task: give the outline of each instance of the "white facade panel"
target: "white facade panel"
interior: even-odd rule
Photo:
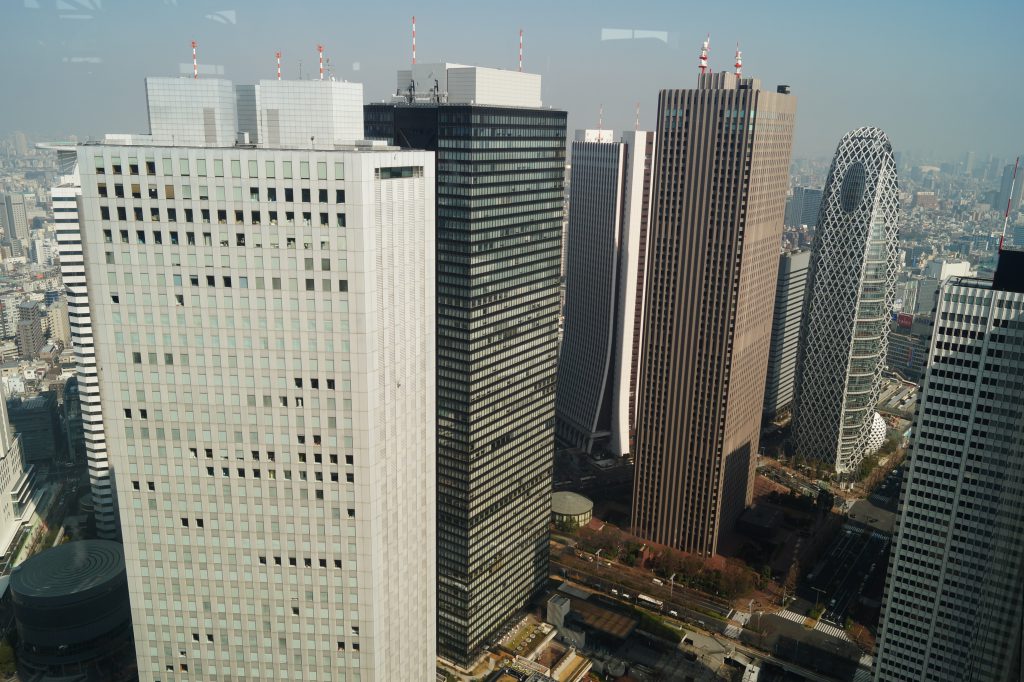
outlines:
[[[470,103],[478,105],[485,105],[538,108],[542,106],[541,95],[541,75],[479,67],[448,68],[448,103]]]
[[[94,145],[81,147],[82,238],[103,421],[121,516],[141,680],[288,679],[381,680],[432,678],[435,664],[435,409],[434,154],[415,151],[346,151]],[[98,188],[123,183],[145,186],[139,197],[102,196]],[[127,177],[127,157],[153,158],[136,179]]]
[[[365,137],[363,129],[363,84],[328,80],[261,80],[256,87],[256,100],[258,111],[259,143],[275,147],[329,148],[337,144],[350,144]]]

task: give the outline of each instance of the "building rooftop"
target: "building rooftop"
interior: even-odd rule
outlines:
[[[43,551],[16,567],[11,574],[11,590],[20,600],[74,600],[87,597],[93,592],[108,589],[109,583],[123,576],[125,572],[124,550],[120,543],[103,540],[80,540]]]
[[[587,498],[576,493],[565,491],[560,491],[552,494],[552,513],[567,516],[575,516],[593,511],[593,502]]]

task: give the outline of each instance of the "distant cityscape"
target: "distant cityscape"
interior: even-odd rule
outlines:
[[[731,70],[710,72],[704,41],[695,87],[658,92],[656,130],[567,129],[567,114],[543,102],[540,74],[444,62],[398,68],[391,100],[366,104],[362,85],[325,76],[240,83],[199,75],[147,78],[148,132],[112,132],[100,140],[40,139],[18,132],[0,140],[0,680],[420,680],[518,682],[635,680],[1000,681],[1021,680],[1024,621],[1024,178],[1010,156],[939,158],[900,150],[879,127],[846,132],[829,158],[791,159],[800,92],[744,74],[739,46]]]

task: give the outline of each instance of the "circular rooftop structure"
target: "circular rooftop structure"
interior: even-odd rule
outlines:
[[[126,669],[119,662],[131,662],[134,658],[128,585],[122,544],[104,540],[82,540],[68,543],[46,550],[24,562],[13,570],[10,577],[10,594],[19,637],[18,668],[26,679],[39,675],[91,674],[97,670]]]
[[[593,509],[593,502],[587,498],[576,493],[565,491],[552,493],[552,520],[557,524],[571,523],[580,526],[586,525],[591,520]]]
[[[15,600],[23,604],[41,601],[48,605],[57,602],[75,603],[87,599],[94,593],[108,591],[112,583],[126,580],[123,547],[117,542],[102,540],[84,540],[64,544],[36,555],[23,563],[12,572],[10,586]]]

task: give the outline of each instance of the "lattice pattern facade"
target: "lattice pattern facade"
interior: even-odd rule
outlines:
[[[896,171],[891,146],[883,131],[865,126],[849,133],[840,141],[829,173],[812,251],[808,301],[803,324],[795,410],[794,434],[797,454],[827,462],[839,474],[854,471],[867,452],[874,419],[887,344],[888,322],[893,303],[898,262],[897,221],[899,208]]]

